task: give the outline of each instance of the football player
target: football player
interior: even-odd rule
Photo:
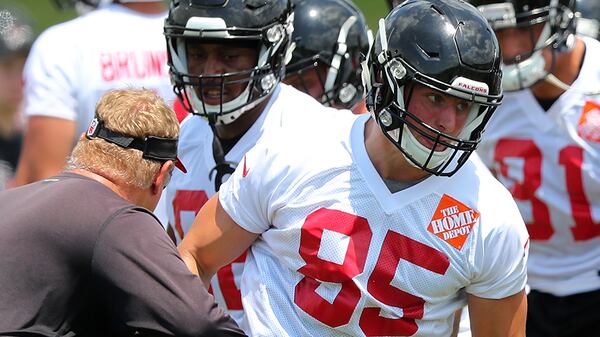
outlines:
[[[600,138],[600,99],[598,90],[600,86],[600,44],[594,39],[575,36],[575,0],[478,0],[471,2],[479,8],[494,28],[503,52],[503,86],[506,93],[505,99],[489,126],[478,151],[485,163],[495,172],[497,177],[511,192],[526,223],[531,240],[531,253],[528,266],[528,278],[531,291],[528,296],[527,336],[598,336],[600,311],[593,309],[600,306]]]
[[[360,10],[348,0],[300,0],[294,2],[294,31],[292,37],[292,59],[286,67],[286,77],[284,82],[293,86],[309,94],[328,106],[346,109],[351,109],[358,113],[366,112],[363,97],[363,90],[360,73],[360,57],[367,54],[369,47],[369,42],[372,35]]]
[[[383,19],[363,70],[370,115],[341,114],[310,136],[290,129],[270,134],[245,155],[244,159],[218,193],[205,204],[179,248],[184,260],[206,283],[216,271],[250,246],[241,286],[246,317],[240,324],[250,336],[450,336],[454,312],[468,302],[472,309],[473,336],[524,336],[526,303],[525,291],[528,235],[517,208],[508,191],[482,166],[469,160],[488,121],[502,97],[499,45],[490,26],[475,8],[459,0],[407,0]]]
[[[165,25],[170,70],[176,92],[190,115],[183,121],[179,144],[179,156],[186,161],[187,174],[175,173],[166,191],[170,232],[178,243],[189,229],[196,213],[229,177],[245,154],[267,131],[284,127],[300,128],[305,122],[326,118],[327,113],[336,114],[337,110],[326,108],[310,96],[280,82],[285,72],[285,59],[291,57],[289,48],[293,25],[292,3],[288,0],[247,1],[203,0],[171,1],[170,10]],[[240,323],[243,315],[239,286],[245,255],[240,252],[233,263],[219,270],[212,283],[212,290],[218,303]]]

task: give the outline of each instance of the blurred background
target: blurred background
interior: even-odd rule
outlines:
[[[34,30],[36,35],[49,26],[69,19],[75,17],[76,14],[74,10],[62,12],[55,5],[53,0],[0,0],[0,8],[7,7],[15,7],[23,11],[32,18],[34,25]],[[377,29],[377,22],[379,18],[385,16],[387,12],[387,6],[385,0],[353,0],[363,12],[371,29],[375,32]]]

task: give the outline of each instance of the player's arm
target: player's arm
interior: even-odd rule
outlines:
[[[53,175],[61,171],[65,165],[67,158],[71,151],[75,137],[76,127],[75,121],[66,119],[42,116],[33,116],[29,118],[21,156],[15,175],[13,185],[18,186],[43,179]]]
[[[207,287],[210,280],[219,268],[229,263],[239,256],[255,241],[259,234],[249,232],[237,224],[222,207],[219,200],[219,193],[216,193],[200,210],[191,227],[178,248],[182,258],[190,270],[201,278]]]
[[[527,299],[524,289],[517,294],[501,299],[487,299],[468,294],[468,302],[471,327],[472,337],[525,337],[525,326],[527,307]]]
[[[24,85],[24,99],[23,114],[28,118],[20,161],[16,171],[14,183],[20,185],[39,180],[58,173],[63,167],[76,139],[76,121],[78,117],[76,109],[79,105],[74,93],[80,90],[81,80],[80,53],[76,52],[74,45],[76,39],[65,38],[70,32],[66,26],[58,25],[50,28],[45,31],[36,39],[28,56],[23,73]],[[65,54],[65,50],[73,51]]]

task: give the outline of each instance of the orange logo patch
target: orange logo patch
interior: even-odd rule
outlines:
[[[595,142],[600,142],[600,104],[590,101],[586,101],[583,111],[578,123],[578,135],[587,140]]]
[[[427,229],[429,231],[459,250],[462,249],[463,245],[470,233],[472,228],[476,223],[480,215],[478,211],[470,208],[457,200],[445,194],[444,194],[440,201],[436,210]]]

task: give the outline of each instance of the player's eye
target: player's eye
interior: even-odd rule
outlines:
[[[430,102],[435,104],[436,105],[442,104],[444,101],[443,97],[440,95],[435,93],[431,93],[426,96]]]
[[[463,112],[461,113],[469,112],[471,105],[469,102],[461,101],[456,106],[458,112]]]

